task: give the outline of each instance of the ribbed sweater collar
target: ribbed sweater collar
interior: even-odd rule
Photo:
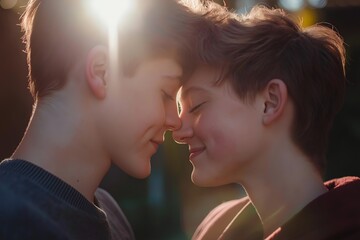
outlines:
[[[43,169],[27,161],[19,159],[6,159],[1,162],[0,167],[0,171],[4,172],[15,173],[22,177],[28,178],[31,182],[35,183],[43,188],[51,194],[63,201],[73,206],[78,209],[80,209],[91,215],[94,217],[98,217],[105,218],[105,215],[101,209],[97,208],[94,204],[90,202],[79,192],[71,186],[57,177]]]

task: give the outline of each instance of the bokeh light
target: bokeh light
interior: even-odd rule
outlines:
[[[301,10],[304,6],[305,4],[304,0],[279,0],[279,4],[282,5],[280,6],[290,11],[297,11]]]
[[[308,0],[309,5],[313,6],[311,7],[320,8],[324,8],[327,4],[327,0]]]
[[[17,0],[0,0],[0,4],[1,8],[6,9],[11,9],[15,7],[17,3]]]

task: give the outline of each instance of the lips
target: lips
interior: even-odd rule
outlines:
[[[200,154],[205,150],[205,147],[190,147],[189,150],[190,156],[189,154],[189,159],[192,160]]]

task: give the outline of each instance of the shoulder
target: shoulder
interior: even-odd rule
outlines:
[[[17,195],[7,189],[0,187],[0,239],[64,239],[68,238],[58,229],[57,223],[46,217],[47,213],[40,208],[30,199],[23,195]]]
[[[360,233],[360,179],[356,177],[344,177],[342,178],[334,179],[324,182],[329,191],[315,199],[306,206],[281,227],[271,235],[268,239],[352,239],[359,239]]]
[[[326,181],[324,184],[330,188],[330,189],[335,188],[346,185],[351,184],[360,184],[360,178],[355,176],[346,176],[344,177],[336,178]]]
[[[220,236],[225,229],[228,225],[234,218],[250,201],[248,197],[239,199],[228,201],[221,204],[214,208],[204,219],[200,224],[196,230],[192,238],[194,240],[199,240],[214,239],[214,236]]]
[[[113,239],[135,239],[133,231],[129,222],[124,213],[114,198],[104,189],[98,188],[95,193],[96,200],[98,201],[98,205],[105,213],[107,217],[107,221],[108,221],[112,236]]]
[[[25,217],[29,215],[28,213],[32,211],[31,203],[31,199],[29,199],[26,195],[22,194],[19,194],[16,190],[16,188],[8,184],[0,183],[0,197],[1,195],[0,202],[0,221],[3,223],[4,219],[13,220],[19,219],[21,217]],[[27,190],[31,192],[31,189]]]
[[[325,182],[325,186],[330,190],[322,196],[321,196],[313,202],[319,202],[323,204],[331,204],[331,206],[339,208],[346,209],[352,212],[354,212],[357,208],[360,215],[360,205],[358,204],[360,200],[360,178],[356,177],[344,177],[340,178],[334,179]]]

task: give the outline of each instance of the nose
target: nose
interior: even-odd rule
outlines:
[[[181,126],[177,129],[172,132],[172,136],[175,142],[179,143],[180,144],[187,144],[187,139],[191,138],[193,135],[193,130],[189,120],[188,122],[186,118],[187,117],[180,115]]]
[[[174,131],[180,128],[181,126],[181,121],[178,115],[177,108],[175,107],[168,107],[166,111],[165,126],[167,130]]]

